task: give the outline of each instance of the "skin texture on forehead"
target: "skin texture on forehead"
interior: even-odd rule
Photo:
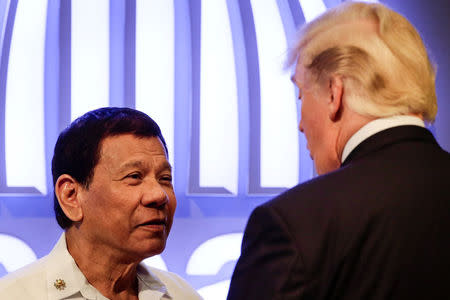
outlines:
[[[103,162],[108,161],[104,166],[110,174],[116,174],[128,168],[148,168],[155,167],[171,169],[171,167],[167,160],[167,156],[164,150],[162,152],[162,143],[161,143],[157,137],[147,138],[136,137],[131,135],[129,137],[133,140],[141,140],[144,144],[149,139],[154,140],[152,147],[148,146],[144,153],[139,149],[128,149],[132,147],[126,147],[120,143],[109,143],[108,151],[105,151],[102,141],[101,146],[100,157]],[[133,159],[129,160],[125,158],[132,152],[137,152],[133,154],[140,154],[148,157],[152,157],[149,161],[146,159],[142,160]],[[161,144],[160,148],[158,144]]]

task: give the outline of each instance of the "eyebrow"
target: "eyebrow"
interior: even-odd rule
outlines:
[[[161,169],[166,169],[170,171],[172,171],[172,167],[168,161],[166,161],[162,164]]]
[[[147,164],[141,161],[131,161],[124,164],[119,168],[119,172],[123,172],[125,170],[131,168],[143,168],[147,167]],[[169,162],[168,161],[164,161],[158,168],[162,170],[167,170],[172,171],[172,168]]]

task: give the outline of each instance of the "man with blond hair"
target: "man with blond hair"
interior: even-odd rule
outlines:
[[[292,80],[298,88],[302,107],[299,128],[306,136],[309,150],[319,176],[295,187],[255,209],[249,219],[242,243],[242,253],[232,277],[228,299],[448,299],[450,295],[450,190],[448,175],[450,168],[450,154],[444,151],[425,127],[425,122],[433,122],[437,111],[435,88],[435,70],[420,36],[412,25],[404,17],[381,4],[369,3],[345,2],[308,23],[300,30],[298,39],[289,56],[289,65],[296,65]]]

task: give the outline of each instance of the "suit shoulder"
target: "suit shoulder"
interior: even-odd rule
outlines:
[[[36,261],[13,272],[6,275],[0,279],[0,295],[3,297],[7,296],[11,299],[17,299],[22,298],[26,296],[30,296],[27,290],[30,287],[40,287],[44,290],[46,290],[46,276],[44,264],[45,264],[46,258],[45,257]]]
[[[283,227],[290,235],[299,248],[304,242],[300,240],[305,236],[310,236],[310,233],[314,233],[314,238],[310,238],[309,243],[313,243],[315,239],[319,240],[323,232],[321,229],[328,228],[334,228],[338,220],[345,221],[352,210],[351,207],[356,200],[352,197],[353,191],[350,182],[352,182],[349,176],[350,171],[340,170],[318,177],[296,186],[286,191],[273,199],[260,206],[277,214],[277,220],[283,223]]]
[[[282,207],[285,208],[290,209],[294,207],[297,209],[303,207],[307,207],[313,204],[318,205],[322,205],[329,201],[332,194],[337,190],[342,187],[343,183],[349,184],[348,183],[345,172],[341,172],[344,170],[337,170],[337,171],[317,177],[295,186],[282,193],[264,204],[263,205],[277,209]]]

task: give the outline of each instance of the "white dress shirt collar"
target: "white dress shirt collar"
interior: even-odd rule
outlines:
[[[423,127],[425,127],[424,121],[418,117],[414,116],[406,115],[399,115],[385,118],[380,118],[372,121],[368,123],[359,129],[347,142],[344,148],[341,160],[343,163],[350,153],[362,142],[371,136],[379,132],[389,128],[406,125],[413,125]]]
[[[63,233],[49,256],[57,257],[58,266],[48,269],[47,276],[47,286],[49,293],[49,299],[64,299],[68,297],[72,299],[95,299],[108,300],[99,291],[88,282],[84,275],[78,267],[67,249],[65,234]],[[139,265],[137,270],[138,284],[138,295],[139,299],[160,299],[164,297],[164,299],[171,298],[166,287],[162,281],[156,276],[144,267]],[[65,286],[57,288],[55,284],[58,279],[63,280]]]

